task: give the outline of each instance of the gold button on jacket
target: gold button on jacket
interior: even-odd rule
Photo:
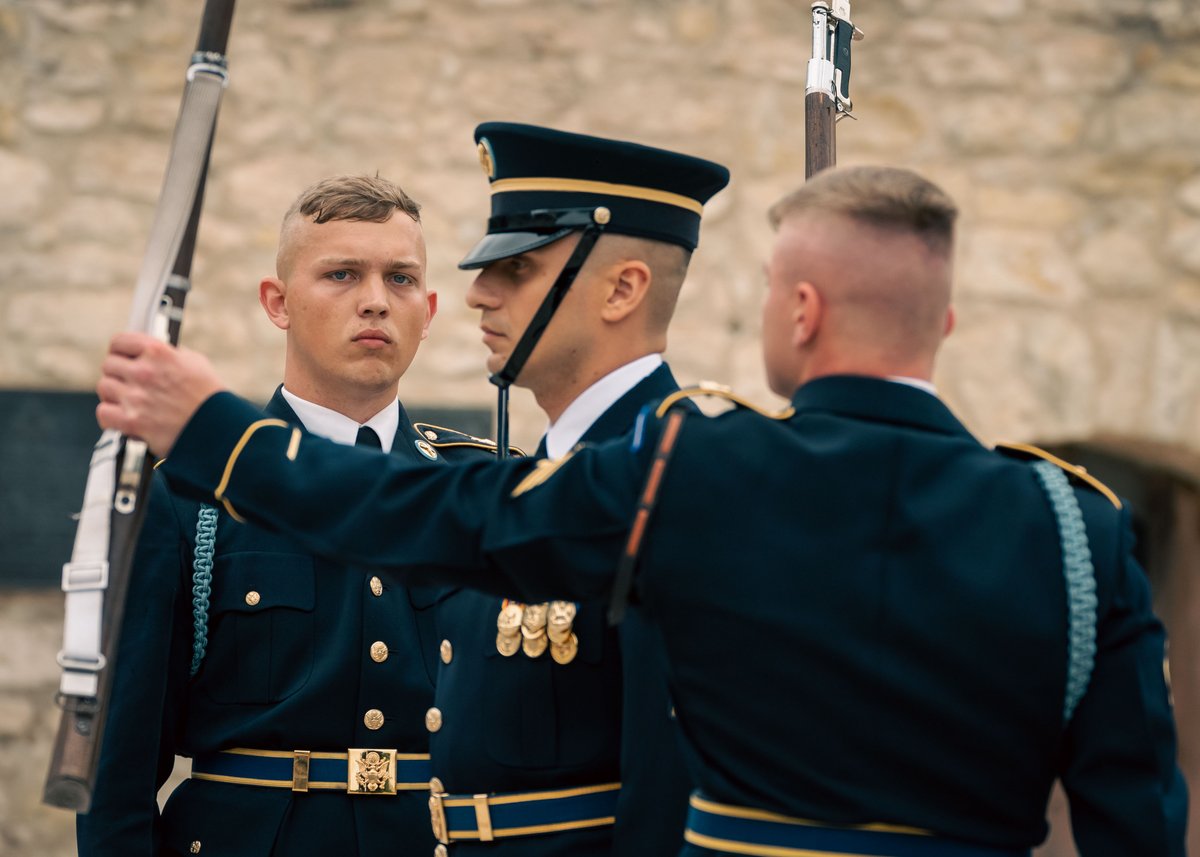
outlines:
[[[381,663],[387,660],[389,653],[388,645],[381,641],[375,641],[370,648],[370,656],[376,663]]]
[[[370,579],[369,584],[372,594],[377,597],[381,596],[383,591],[383,585],[381,579],[377,576],[372,576]]]
[[[261,595],[256,591],[252,590],[246,593],[245,600],[246,604],[250,606],[255,606],[261,602]]]
[[[440,656],[443,663],[448,664],[451,662],[453,655],[453,648],[451,643],[448,639],[444,639],[440,645]]]
[[[377,709],[370,709],[365,713],[363,718],[365,726],[371,730],[377,730],[381,728],[385,719],[383,713]]]
[[[427,712],[425,718],[426,728],[430,733],[439,731],[442,725],[442,713],[437,707],[432,707]]]

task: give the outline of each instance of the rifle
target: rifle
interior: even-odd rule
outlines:
[[[64,645],[57,658],[63,673],[57,700],[62,712],[43,796],[44,803],[84,813],[90,809],[110,695],[130,570],[143,518],[153,465],[145,443],[108,429],[94,447],[71,559],[63,568],[62,587],[65,594]],[[205,179],[220,100],[227,81],[225,54],[235,0],[206,0],[196,48],[187,71],[182,101],[154,220],[136,286],[128,329],[152,333],[173,344],[178,340],[202,203]]]
[[[850,17],[850,0],[816,0],[812,5],[812,55],[807,68],[805,108],[806,178],[836,163],[835,123],[845,117],[855,118],[851,115],[852,103],[849,97],[849,85],[851,65],[851,42],[863,39],[863,32],[852,24]]]

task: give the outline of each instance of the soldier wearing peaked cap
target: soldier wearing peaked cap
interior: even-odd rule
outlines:
[[[606,627],[603,602],[592,599],[526,602],[514,593],[485,594],[458,588],[439,601],[437,619],[443,647],[431,724],[435,826],[451,854],[595,855],[671,852],[681,837],[690,783],[685,773],[657,641],[648,628],[635,621],[617,630]],[[478,310],[493,381],[504,390],[511,382],[530,389],[551,423],[536,458],[560,458],[580,442],[597,442],[625,435],[643,404],[679,389],[662,357],[669,321],[699,234],[703,204],[728,181],[727,170],[708,161],[637,144],[512,123],[486,123],[475,130],[476,147],[492,193],[487,232],[459,264],[478,273],[467,292],[467,304]],[[474,811],[475,794],[491,795],[484,825]]]
[[[524,601],[502,591],[487,597],[465,589],[444,593],[437,606],[440,663],[436,698],[425,719],[433,756],[433,825],[443,852],[536,855],[670,852],[681,838],[690,783],[682,762],[656,634],[635,619],[617,631],[606,627],[602,599]],[[529,388],[551,422],[536,458],[561,457],[580,442],[600,442],[628,433],[642,404],[679,389],[661,354],[691,253],[697,245],[704,203],[729,181],[726,168],[705,160],[648,146],[519,124],[486,123],[475,132],[478,152],[491,186],[492,210],[486,234],[461,264],[479,272],[466,298],[479,311],[493,381],[503,390],[513,383]],[[443,452],[454,452],[436,427],[426,427],[428,441]]]
[[[1177,765],[1174,721],[1163,672],[1164,630],[1152,612],[1148,582],[1133,556],[1129,508],[1091,476],[1032,448],[994,450],[981,445],[941,402],[931,381],[937,349],[953,326],[950,291],[955,206],[940,189],[909,171],[881,168],[827,170],[778,204],[763,315],[764,360],[772,388],[792,403],[773,418],[743,408],[711,420],[684,414],[670,397],[636,426],[632,440],[581,450],[552,469],[515,461],[465,466],[451,481],[420,469],[353,461],[350,453],[314,442],[300,445],[294,466],[287,462],[288,432],[252,427],[253,410],[225,392],[207,367],[192,367],[189,396],[168,395],[184,408],[208,396],[184,428],[125,416],[129,365],[118,365],[101,389],[103,423],[152,433],[151,444],[175,448],[171,478],[201,495],[219,493],[241,511],[290,533],[308,533],[337,554],[393,566],[436,561],[437,578],[524,597],[613,595],[617,608],[625,600],[663,635],[670,686],[696,785],[686,830],[684,855],[915,855],[919,857],[1025,857],[1046,835],[1045,805],[1056,778],[1067,792],[1076,844],[1083,857],[1183,855],[1188,793]],[[393,527],[360,537],[362,515],[393,521],[428,507],[436,491],[444,505],[423,523],[459,533],[453,543],[427,543]],[[279,487],[315,494],[342,486],[340,521],[277,502]],[[156,373],[190,360],[133,337],[113,347]],[[313,478],[337,463],[337,480]],[[366,487],[373,503],[353,503]]]

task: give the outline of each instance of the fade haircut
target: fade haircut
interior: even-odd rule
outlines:
[[[862,166],[832,169],[822,172],[772,206],[768,214],[772,227],[776,228],[788,217],[801,213],[839,215],[882,229],[912,234],[922,239],[930,251],[948,256],[953,245],[954,227],[958,212],[955,203],[941,188],[914,172],[903,168]]]
[[[648,308],[647,321],[652,331],[666,331],[674,313],[680,292],[685,279],[692,252],[679,245],[647,238],[616,233],[607,233],[592,252],[597,264],[607,265],[623,259],[637,259],[646,263],[651,270],[653,281],[645,300]]]
[[[421,206],[396,184],[377,175],[357,176],[342,175],[325,178],[303,191],[292,204],[283,217],[276,261],[277,275],[286,278],[291,262],[290,227],[297,218],[304,218],[318,224],[334,221],[367,221],[381,223],[388,221],[396,211],[401,211],[419,225]]]

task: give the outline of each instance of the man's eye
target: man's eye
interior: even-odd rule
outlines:
[[[413,278],[409,275],[402,273],[395,273],[391,275],[392,282],[399,285],[407,285],[414,282]]]
[[[349,272],[344,270],[332,271],[328,276],[331,279],[338,282],[346,282],[350,277]]]

